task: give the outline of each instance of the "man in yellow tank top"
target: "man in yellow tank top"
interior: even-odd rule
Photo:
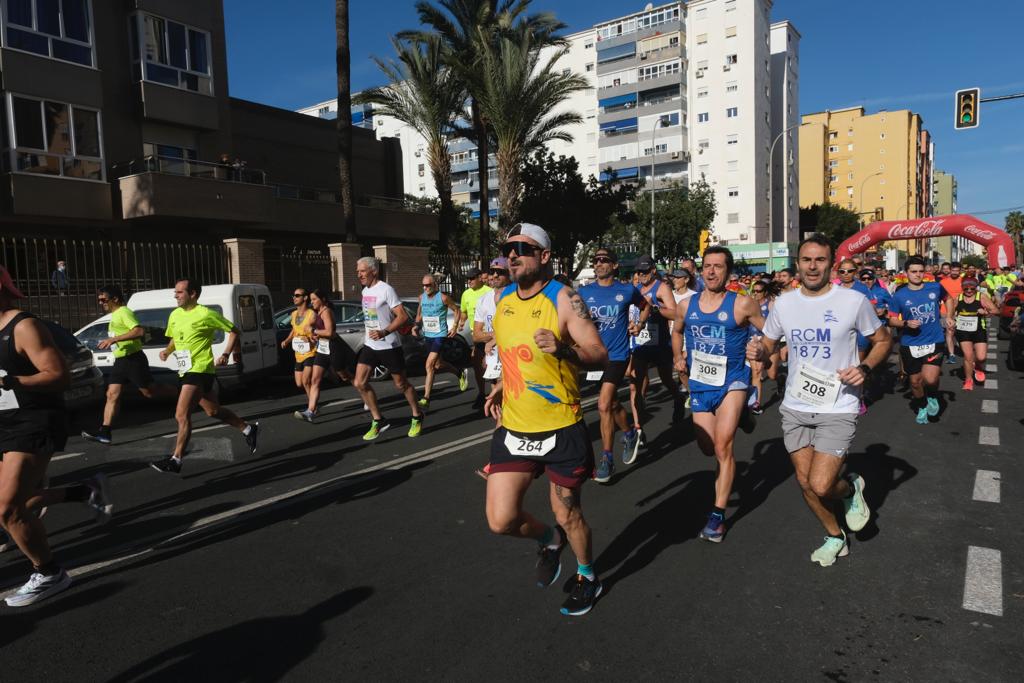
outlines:
[[[513,284],[496,293],[497,301],[493,323],[495,342],[501,359],[502,377],[486,400],[485,412],[500,422],[492,441],[487,489],[486,512],[489,525],[494,533],[538,540],[537,581],[540,588],[554,583],[561,573],[560,554],[567,542],[577,557],[578,571],[570,595],[561,608],[563,614],[575,616],[587,613],[601,594],[601,584],[592,568],[591,533],[581,511],[580,486],[592,475],[594,464],[591,442],[582,418],[577,376],[580,368],[604,368],[608,355],[581,297],[573,290],[553,280],[549,235],[539,226],[523,223],[512,228],[499,254],[508,258]],[[523,497],[532,480],[545,471],[549,478],[551,507],[557,524],[550,527],[522,509]]]

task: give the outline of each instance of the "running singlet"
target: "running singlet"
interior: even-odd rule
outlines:
[[[650,290],[645,291],[641,286],[639,290],[642,295],[653,308],[644,327],[637,336],[635,340],[635,348],[667,347],[672,343],[669,334],[668,321],[660,313],[661,304],[658,299],[658,292],[662,286],[668,286],[658,279]]]
[[[629,310],[631,305],[642,309],[646,304],[646,300],[632,284],[614,282],[608,286],[602,286],[596,281],[577,290],[586,304],[608,353],[608,361],[625,361],[629,359]]]
[[[719,308],[715,312],[705,313],[699,307],[700,296],[690,297],[685,318],[684,336],[689,372],[690,392],[710,391],[727,388],[734,382],[750,383],[750,369],[746,364],[746,346],[749,336],[747,327],[737,325],[734,313],[737,293],[727,291]]]
[[[190,310],[179,308],[174,309],[169,316],[165,336],[172,339],[175,347],[173,357],[178,374],[183,376],[186,372],[212,375],[215,371],[212,350],[213,338],[217,331],[231,332],[232,324],[218,313],[198,303]]]
[[[31,415],[35,409],[42,409],[63,411],[64,405],[63,393],[58,391],[34,391],[22,385],[10,390],[0,389],[0,437],[9,436],[6,432],[13,432],[20,427],[14,423],[23,420],[31,420]],[[14,335],[15,328],[21,321],[35,316],[26,312],[18,312],[0,331],[0,374],[22,377],[36,375],[39,371],[28,358],[17,353]],[[40,430],[45,431],[47,424],[44,420],[40,425]],[[5,418],[9,418],[13,421],[8,424]]]
[[[439,290],[432,298],[425,293],[420,295],[420,300],[422,323],[422,328],[425,338],[442,338],[447,336],[448,330],[448,324],[447,315],[448,309],[443,300],[444,295]]]
[[[915,353],[913,348],[922,349],[921,355],[925,355],[924,347],[944,344],[945,340],[944,330],[939,320],[939,308],[943,291],[939,284],[925,282],[919,290],[913,290],[909,285],[901,287],[893,295],[893,313],[902,315],[903,321],[920,320],[922,325],[917,329],[901,328],[901,345],[912,347],[911,354]]]
[[[484,285],[475,290],[471,288],[466,289],[462,294],[460,301],[460,307],[467,321],[475,321],[475,309],[481,298],[481,297],[494,291],[488,286]]]
[[[976,296],[973,302],[966,302],[962,293],[958,298],[955,311],[955,331],[959,333],[971,333],[987,329],[988,316],[980,314],[982,307],[980,296]]]
[[[873,335],[882,324],[867,299],[863,295],[845,288],[833,286],[830,291],[820,296],[810,297],[798,290],[776,299],[765,325],[764,334],[766,338],[777,340],[787,336],[789,349],[789,369],[783,406],[796,411],[812,413],[859,413],[860,388],[843,384],[838,378],[837,371],[856,366],[860,363],[855,339],[858,333],[866,337]]]
[[[307,309],[301,320],[298,319],[298,311],[293,311],[291,315],[291,325],[293,333],[291,344],[296,362],[300,363],[316,355],[316,341],[310,333],[316,315],[311,309]]]
[[[575,424],[582,418],[576,366],[542,351],[535,345],[534,334],[540,328],[552,330],[558,337],[560,328],[557,309],[557,296],[563,285],[553,279],[537,294],[527,299],[520,298],[516,285],[510,285],[501,291],[494,320],[494,334],[501,361],[503,389],[502,426],[515,432],[530,433],[548,432]]]
[[[111,319],[108,326],[108,334],[112,337],[124,334],[139,326],[139,321],[133,312],[126,306],[121,306],[111,314]],[[131,340],[114,343],[112,355],[116,358],[121,358],[142,350],[142,341],[139,337]]]

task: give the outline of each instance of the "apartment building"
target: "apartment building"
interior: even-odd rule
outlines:
[[[940,170],[935,170],[932,176],[931,191],[932,210],[931,215],[938,216],[950,215],[958,213],[957,204],[957,182],[955,176]],[[948,236],[931,239],[932,246],[939,261],[960,261],[965,255],[982,252],[976,243],[959,236]]]
[[[799,175],[796,168],[798,157],[798,136],[796,129],[799,125],[799,33],[789,21],[779,21],[770,26],[771,76],[771,126],[773,151],[770,146],[772,193],[770,242],[799,242]]]

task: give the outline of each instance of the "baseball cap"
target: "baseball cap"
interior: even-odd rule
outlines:
[[[14,283],[8,271],[4,266],[0,265],[0,290],[6,291],[11,297],[20,299],[26,297],[17,287]]]
[[[962,283],[962,287],[970,287],[968,286],[978,287],[979,283],[977,279],[970,277],[963,279]]]
[[[859,272],[859,276],[869,275],[873,277],[875,276],[875,272],[873,269],[869,268],[864,268]]]
[[[645,255],[640,257],[639,257],[636,263],[636,270],[640,272],[648,272],[655,268],[655,263],[652,257]]]
[[[503,257],[497,257],[490,262],[490,268],[508,270],[509,268],[508,262],[507,258]]]
[[[682,277],[686,277],[692,279],[692,275],[688,269],[682,268],[676,268],[671,273],[671,277],[676,278]]]
[[[537,225],[529,223],[517,223],[509,232],[506,239],[516,236],[522,236],[527,237],[533,240],[545,250],[551,250],[551,242],[547,232],[541,227]]]
[[[471,267],[467,272],[467,278],[471,279],[481,276],[482,272],[479,268],[475,267]]]

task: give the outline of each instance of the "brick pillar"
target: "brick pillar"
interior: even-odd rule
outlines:
[[[229,273],[230,282],[234,284],[265,284],[264,240],[260,239],[231,238],[223,240],[228,249]]]
[[[361,255],[361,245],[352,243],[328,243],[330,252],[332,272],[332,290],[343,299],[359,298],[361,287],[356,276],[356,263]]]
[[[385,279],[396,291],[400,297],[416,297],[422,292],[421,284],[423,275],[429,273],[429,248],[425,247],[382,245],[373,245],[375,255],[384,265],[383,271],[386,275]]]

